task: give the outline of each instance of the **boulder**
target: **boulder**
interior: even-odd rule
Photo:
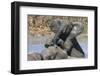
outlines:
[[[41,55],[38,53],[31,53],[33,54],[28,54],[28,61],[37,60],[41,60]]]

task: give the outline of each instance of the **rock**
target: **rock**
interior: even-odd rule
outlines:
[[[41,60],[41,55],[38,53],[31,53],[33,54],[28,54],[28,61],[37,60]]]

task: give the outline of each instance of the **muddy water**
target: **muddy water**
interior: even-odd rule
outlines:
[[[27,51],[28,49],[28,54],[31,53],[36,52],[41,53],[41,51],[45,49],[44,44],[45,43],[47,38],[49,38],[49,36],[45,37],[42,36],[41,38],[41,36],[35,37],[34,37],[30,35],[28,38],[28,47]],[[85,37],[78,37],[77,39],[85,54],[86,59],[88,56],[88,43],[87,39],[88,41],[87,36],[83,36]]]

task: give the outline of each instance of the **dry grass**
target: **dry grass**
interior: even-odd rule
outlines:
[[[56,19],[60,19],[68,21],[73,22],[77,21],[82,23],[84,27],[84,32],[82,33],[86,34],[87,32],[87,30],[88,26],[87,28],[88,24],[88,18],[87,17],[83,17],[71,16],[47,16],[33,15],[28,15],[28,32],[33,35],[35,34],[44,35],[51,34],[51,31],[49,27],[47,26],[50,25],[51,20]]]

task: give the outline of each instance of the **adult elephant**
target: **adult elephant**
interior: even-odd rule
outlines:
[[[49,26],[51,29],[55,34],[54,38],[53,38],[51,43],[48,45],[52,45],[50,44],[55,45],[56,45],[60,47],[62,49],[66,51],[68,55],[72,57],[76,57],[80,58],[85,56],[84,52],[83,51],[76,38],[76,37],[82,33],[84,28],[82,24],[83,23],[77,22],[67,22],[63,20],[57,19],[56,19],[52,21],[50,26]]]

